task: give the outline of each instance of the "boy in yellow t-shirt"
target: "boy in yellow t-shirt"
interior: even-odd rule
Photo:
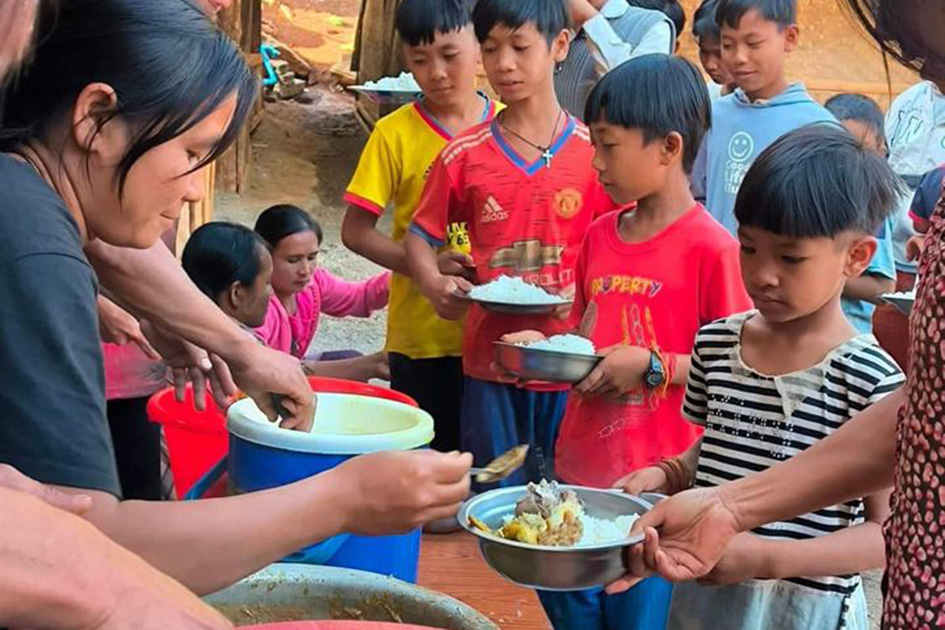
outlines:
[[[424,93],[421,99],[402,107],[379,121],[367,143],[344,199],[349,204],[342,230],[343,241],[351,250],[394,272],[391,282],[387,343],[393,388],[414,398],[435,420],[436,437],[432,447],[445,452],[460,449],[459,420],[463,383],[461,356],[462,323],[442,320],[409,275],[402,239],[410,225],[433,161],[452,137],[477,124],[493,118],[497,105],[475,89],[479,47],[472,29],[470,3],[466,0],[404,0],[396,14],[396,26],[404,45],[404,60]],[[457,275],[472,274],[468,240],[464,224],[450,226],[448,244],[439,254],[441,272]],[[377,230],[377,221],[389,206],[393,207],[393,233],[389,236]]]

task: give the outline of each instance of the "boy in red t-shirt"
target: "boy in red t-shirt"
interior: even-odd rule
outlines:
[[[562,109],[554,92],[554,67],[565,59],[568,50],[567,9],[564,0],[480,0],[473,11],[473,21],[487,75],[507,108],[491,122],[476,126],[455,138],[441,153],[432,169],[406,242],[408,263],[421,289],[443,318],[460,319],[469,303],[455,294],[468,292],[473,286],[461,277],[441,275],[434,252],[447,240],[447,227],[454,223],[466,224],[475,266],[475,282],[486,283],[501,275],[519,276],[552,292],[569,295],[574,291],[574,267],[583,238],[595,215],[611,206],[591,165],[593,154],[588,129]],[[524,467],[504,483],[516,484],[554,477],[554,444],[566,401],[566,389],[554,385],[518,388],[493,370],[493,343],[509,332],[531,327],[553,335],[567,327],[566,314],[561,317],[500,315],[472,306],[464,326],[463,352],[466,381],[461,415],[462,444],[482,465],[514,445],[525,443],[532,445]]]
[[[589,98],[586,114],[596,148],[594,164],[609,195],[620,205],[637,201],[636,208],[607,214],[591,225],[577,261],[575,301],[570,324],[591,339],[605,358],[571,393],[557,444],[556,473],[565,483],[609,488],[627,474],[683,452],[699,437],[699,431],[683,419],[681,409],[696,334],[703,325],[752,307],[739,273],[739,243],[692,198],[688,178],[698,149],[710,123],[711,107],[707,90],[696,67],[681,58],[651,55],[628,61],[601,80]],[[584,628],[635,630],[665,627],[671,589],[667,583],[646,581],[624,595],[609,597],[599,590],[570,593],[539,593],[556,630]],[[512,342],[541,337],[533,330],[505,337]]]

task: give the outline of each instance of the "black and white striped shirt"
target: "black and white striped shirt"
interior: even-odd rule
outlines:
[[[741,358],[740,341],[742,327],[753,313],[745,313],[705,326],[697,336],[684,405],[684,415],[691,421],[706,427],[695,482],[696,487],[712,487],[761,471],[790,458],[830,435],[854,415],[881,399],[902,385],[904,378],[894,360],[880,348],[873,335],[861,335],[837,347],[819,364],[803,371],[773,377],[760,374],[745,365]],[[787,521],[773,523],[757,528],[755,533],[764,537],[783,540],[801,540],[829,534],[860,523],[865,516],[862,499],[810,513]],[[790,579],[795,583],[821,590],[850,593],[858,581],[856,575]]]

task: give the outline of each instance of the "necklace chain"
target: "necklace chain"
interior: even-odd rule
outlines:
[[[500,124],[503,129],[525,143],[541,152],[541,158],[545,160],[545,164],[546,168],[550,168],[552,158],[555,156],[549,151],[557,136],[562,116],[564,112],[563,108],[559,108],[554,127],[549,142],[547,146],[542,146],[531,141],[520,134],[513,129],[507,126],[504,121],[504,111],[500,119]]]

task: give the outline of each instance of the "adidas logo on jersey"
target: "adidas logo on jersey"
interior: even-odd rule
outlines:
[[[501,207],[497,201],[491,196],[489,196],[483,208],[481,218],[481,223],[485,224],[494,222],[507,220],[509,217],[509,213]]]

